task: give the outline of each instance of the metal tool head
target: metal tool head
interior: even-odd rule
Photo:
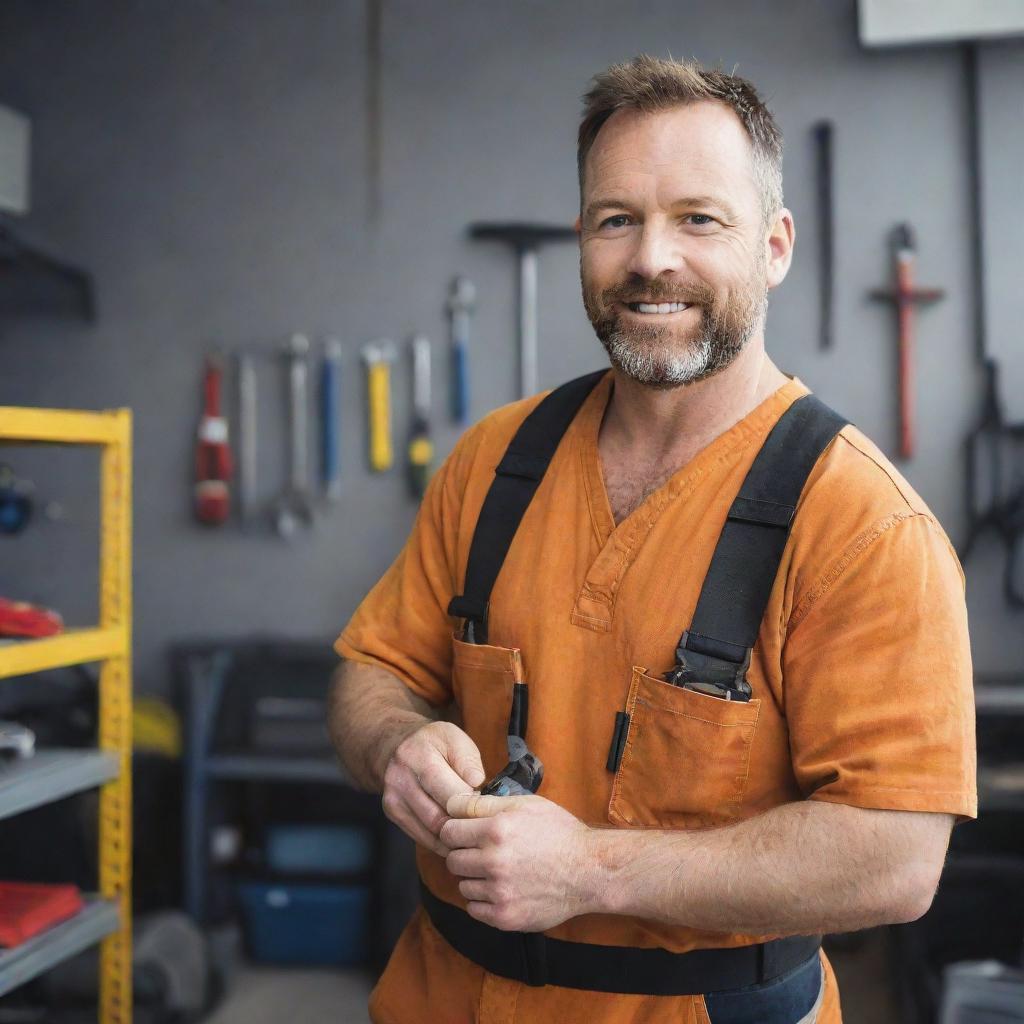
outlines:
[[[576,240],[578,236],[574,227],[566,225],[558,225],[512,222],[480,222],[470,225],[470,236],[476,239],[502,241],[518,249],[536,249],[545,243],[552,242]]]
[[[470,313],[475,309],[476,301],[476,289],[472,282],[464,276],[457,276],[452,282],[448,303],[449,313],[454,316],[463,313]]]
[[[362,347],[361,356],[368,367],[382,362],[393,363],[396,357],[396,346],[390,339],[379,339],[368,343]]]
[[[540,760],[531,752],[522,738],[515,735],[509,735],[507,739],[509,758],[509,762],[504,769],[481,787],[480,791],[482,795],[508,796],[531,795],[537,792],[543,780],[544,769]]]

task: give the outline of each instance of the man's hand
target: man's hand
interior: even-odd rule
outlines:
[[[451,849],[446,862],[451,873],[464,879],[458,885],[468,903],[467,911],[476,919],[503,930],[542,931],[592,909],[585,890],[591,830],[562,807],[540,796],[510,797],[481,796],[477,793],[459,793],[448,799],[447,812],[450,818],[439,831],[440,841]]]
[[[468,735],[451,722],[431,722],[414,728],[399,741],[385,768],[382,805],[386,815],[416,842],[445,857],[451,850],[437,837],[447,820],[446,805],[456,795],[469,795],[486,780],[480,752]]]

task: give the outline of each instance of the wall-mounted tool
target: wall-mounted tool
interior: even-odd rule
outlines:
[[[538,369],[537,313],[538,257],[540,247],[548,242],[577,240],[575,228],[559,225],[543,225],[524,223],[477,223],[470,226],[471,237],[483,240],[489,239],[503,242],[515,249],[518,259],[519,293],[518,331],[520,359],[520,398],[532,395],[537,391]]]
[[[980,420],[967,437],[966,447],[967,463],[966,469],[968,531],[959,551],[960,560],[965,563],[977,539],[986,532],[993,531],[1007,548],[1003,583],[1005,599],[1011,607],[1024,608],[1024,423],[1007,422],[1000,398],[998,365],[992,358],[985,362],[985,396]]]
[[[395,347],[390,341],[381,340],[366,344],[361,351],[366,365],[369,439],[369,466],[375,472],[382,472],[390,469],[393,463],[392,419],[391,412],[391,365],[395,358]]]
[[[335,502],[341,498],[340,459],[340,421],[341,405],[340,401],[342,349],[340,341],[332,336],[325,339],[321,378],[321,430],[322,478],[324,493],[328,501]]]
[[[31,481],[19,479],[11,467],[5,464],[0,464],[0,534],[14,535],[21,532],[31,520],[34,508],[33,494],[34,486]]]
[[[451,323],[451,357],[452,363],[451,386],[451,406],[453,420],[460,425],[466,425],[469,417],[469,377],[468,356],[471,319],[476,303],[476,290],[469,278],[458,276],[452,282],[448,306]]]
[[[870,293],[872,298],[893,304],[896,308],[898,320],[898,367],[900,430],[900,456],[910,458],[914,453],[914,398],[912,374],[914,334],[914,310],[917,305],[936,301],[946,294],[942,289],[914,288],[914,267],[916,255],[913,231],[905,222],[894,229],[892,243],[893,247],[895,286],[890,289],[875,289]]]
[[[831,121],[823,120],[813,126],[812,131],[815,147],[818,215],[820,347],[825,351],[833,346],[834,267],[833,150],[834,126]]]
[[[205,524],[219,526],[226,522],[230,511],[229,490],[232,468],[232,462],[228,436],[228,423],[221,410],[221,396],[223,365],[220,357],[212,356],[207,358],[204,380],[204,410],[198,427],[196,457],[196,482],[194,492],[195,519]]]
[[[413,495],[418,498],[423,498],[432,468],[434,449],[430,434],[431,388],[431,347],[429,339],[424,335],[416,335],[410,343],[413,363],[413,419],[408,452],[410,483]]]
[[[257,386],[255,356],[250,352],[240,351],[236,357],[238,399],[239,453],[239,517],[244,528],[252,525],[256,512],[257,438]]]
[[[305,335],[293,334],[285,351],[288,369],[290,440],[289,481],[273,504],[273,525],[282,538],[291,539],[300,528],[312,526],[314,516],[309,494],[307,427],[308,423],[307,362],[309,342]]]

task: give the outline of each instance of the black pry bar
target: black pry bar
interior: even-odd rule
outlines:
[[[815,142],[819,231],[820,346],[825,351],[833,347],[834,261],[833,159],[834,126],[831,121],[823,120],[814,125],[812,131]]]

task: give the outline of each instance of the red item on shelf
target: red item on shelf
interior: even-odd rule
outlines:
[[[57,612],[27,603],[0,598],[0,636],[39,638],[61,633],[64,628],[63,619]]]
[[[84,901],[77,887],[70,884],[44,884],[0,881],[0,946],[8,947],[15,946],[57,923],[75,915],[84,907]]]

